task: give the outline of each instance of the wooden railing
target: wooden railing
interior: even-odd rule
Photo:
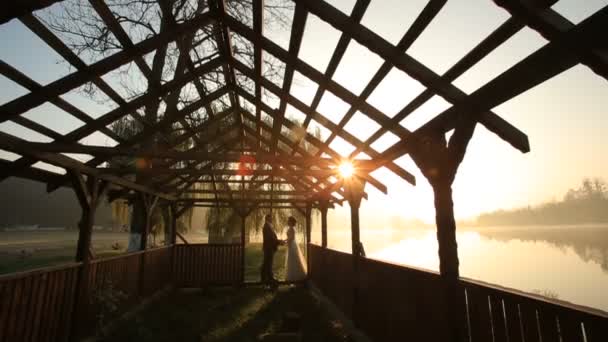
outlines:
[[[353,273],[352,255],[312,245],[310,249],[310,278],[321,291],[354,320],[355,324],[375,341],[439,341],[448,340],[445,327],[449,322],[446,316],[441,277],[437,273],[369,259],[362,259],[356,277]],[[608,341],[608,315],[601,311],[556,301],[549,301],[534,295],[462,278],[460,283],[466,299],[468,330],[471,341],[548,342],[581,342]]]
[[[76,263],[66,265],[0,276],[0,341],[63,341],[69,333],[74,296],[80,265]]]
[[[240,244],[190,244],[186,245],[175,245],[174,257],[173,280],[177,287],[201,287],[211,285],[225,285],[238,283],[243,280],[242,257],[243,249]]]

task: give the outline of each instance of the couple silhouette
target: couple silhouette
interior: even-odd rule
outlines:
[[[263,228],[263,262],[261,268],[261,282],[266,286],[274,288],[278,285],[278,281],[274,278],[273,271],[273,266],[274,256],[279,246],[284,245],[287,247],[285,264],[286,266],[286,271],[285,282],[295,282],[304,280],[306,277],[306,268],[302,254],[295,238],[295,227],[297,222],[293,216],[290,216],[287,221],[288,226],[286,239],[282,240],[278,239],[273,227],[271,214],[265,215],[265,222]]]

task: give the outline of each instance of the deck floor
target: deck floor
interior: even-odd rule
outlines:
[[[338,319],[322,306],[306,287],[281,286],[277,291],[268,291],[259,286],[249,286],[240,289],[230,288],[215,288],[203,290],[178,290],[158,300],[130,319],[119,324],[107,335],[101,337],[101,341],[258,341],[260,335],[284,331],[285,312],[294,312],[301,316],[301,325],[302,341],[348,341],[348,332],[342,326]]]

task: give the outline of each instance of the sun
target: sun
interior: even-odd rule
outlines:
[[[349,178],[354,172],[354,168],[351,162],[345,161],[340,164],[338,168],[339,174],[344,178]]]

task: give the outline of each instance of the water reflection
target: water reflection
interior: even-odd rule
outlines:
[[[559,299],[608,311],[608,226],[583,226],[571,227],[561,226],[559,227],[513,227],[461,229],[457,236],[459,246],[460,268],[462,276],[529,292],[537,291],[556,294]],[[399,233],[362,231],[362,239],[370,257],[432,270],[438,270],[437,243],[434,230],[422,229],[412,229]],[[330,247],[350,251],[350,236],[346,233],[336,236],[330,236]]]

